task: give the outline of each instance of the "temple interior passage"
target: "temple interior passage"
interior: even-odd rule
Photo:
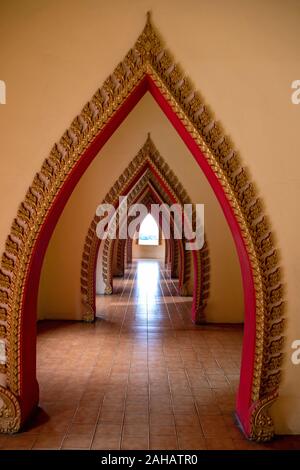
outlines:
[[[73,321],[39,321],[38,331],[38,378],[40,386],[40,407],[23,432],[12,436],[4,435],[0,436],[0,449],[7,449],[232,449],[260,449],[299,448],[300,441],[298,436],[281,436],[270,443],[258,444],[245,439],[234,419],[235,395],[238,384],[243,329],[242,325],[227,325],[215,324],[195,326],[190,319],[191,298],[177,296],[177,280],[171,279],[169,270],[160,260],[154,259],[136,260],[126,268],[124,278],[115,278],[114,294],[109,296],[97,296],[97,321],[92,324]]]

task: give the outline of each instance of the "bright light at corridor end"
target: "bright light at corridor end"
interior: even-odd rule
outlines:
[[[141,245],[158,245],[159,243],[159,231],[158,226],[156,222],[151,214],[148,214],[141,223],[138,237],[140,246]]]

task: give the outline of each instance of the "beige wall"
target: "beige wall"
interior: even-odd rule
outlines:
[[[138,259],[160,259],[164,261],[165,253],[165,244],[164,240],[161,241],[163,242],[156,246],[152,245],[141,245],[135,242],[133,242],[132,248],[132,252],[133,258]]]
[[[293,365],[290,360],[290,346],[293,340],[300,338],[300,308],[299,287],[300,265],[298,202],[300,198],[299,154],[300,150],[299,129],[300,107],[291,103],[291,81],[300,78],[299,20],[300,4],[298,0],[185,0],[137,0],[108,2],[100,0],[25,1],[3,0],[1,4],[0,31],[1,80],[5,80],[7,87],[7,105],[0,105],[1,204],[0,235],[0,247],[4,247],[4,241],[18,206],[35,172],[69,123],[134,42],[144,23],[145,10],[150,9],[154,12],[154,19],[171,51],[192,79],[225,127],[251,172],[263,197],[279,242],[287,291],[286,363],[280,398],[273,408],[277,432],[300,432],[300,366]],[[143,130],[139,134],[126,138],[126,155],[122,153],[122,144],[118,156],[105,150],[98,161],[110,161],[111,180],[115,179],[126,160],[144,142]],[[78,285],[66,282],[61,285],[48,286],[45,293],[56,298],[74,298],[69,311],[70,316],[80,315],[75,306],[79,301]],[[79,230],[77,239],[67,238],[74,256],[68,259],[68,269],[78,270],[77,251],[84,238]],[[47,259],[46,267],[50,279],[54,278],[62,264],[59,257],[64,255],[64,250],[57,243],[57,259]],[[64,220],[70,231],[78,229],[78,222],[73,225],[72,212],[67,207],[64,213]],[[95,211],[92,205],[81,223],[84,227]],[[110,182],[101,178],[101,193],[106,191]],[[64,312],[58,304],[48,306],[56,309],[58,316]],[[79,210],[84,206],[83,202],[74,194]],[[51,244],[59,240],[59,228]],[[85,182],[80,182],[78,189],[85,190]],[[162,153],[167,157],[169,149],[161,148]],[[109,145],[117,145],[115,135]]]

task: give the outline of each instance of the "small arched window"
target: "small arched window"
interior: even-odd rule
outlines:
[[[159,243],[159,231],[158,226],[155,220],[151,214],[148,214],[144,219],[142,223],[141,224],[139,234],[139,245],[158,245]]]

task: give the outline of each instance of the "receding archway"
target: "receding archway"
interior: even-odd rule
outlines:
[[[119,197],[126,197],[128,205],[140,201],[140,194],[145,195],[145,191],[152,193],[152,203],[166,203],[170,206],[176,202],[182,207],[186,204],[191,204],[191,200],[175,174],[159,153],[149,134],[146,141],[140,150],[114,184],[103,200],[101,204],[110,204],[119,209]],[[111,294],[113,289],[112,282],[112,262],[113,248],[115,241],[110,235],[105,240],[101,240],[97,237],[96,228],[100,218],[95,215],[88,229],[83,250],[81,266],[81,287],[83,311],[83,318],[87,321],[93,321],[96,314],[95,298],[96,290],[96,277],[100,278],[97,282],[99,294]],[[194,280],[191,295],[193,295],[192,318],[195,323],[204,323],[204,312],[209,289],[208,274],[209,259],[206,238],[204,245],[200,250],[186,251],[184,240],[177,240],[180,258],[179,287],[180,295],[187,295],[189,290],[189,280],[190,266],[193,260]],[[175,226],[174,217],[170,216],[171,226]],[[101,266],[96,275],[97,260]]]
[[[1,373],[5,375],[6,385],[0,388],[1,406],[0,427],[1,432],[17,432],[38,403],[38,385],[36,379],[36,350],[35,346],[37,293],[41,267],[47,245],[61,212],[73,189],[89,164],[122,121],[144,94],[149,91],[169,119],[184,141],[208,179],[221,205],[235,240],[242,270],[245,299],[245,329],[240,384],[236,407],[237,415],[247,436],[257,440],[271,439],[273,432],[272,421],[267,412],[268,408],[277,397],[280,378],[283,320],[283,309],[281,275],[269,223],[264,215],[261,203],[248,174],[221,128],[214,120],[199,95],[165,49],[148,19],[145,29],[134,46],[82,111],[52,150],[33,182],[21,204],[7,240],[1,263],[1,337],[6,345],[6,363],[1,365]]]

